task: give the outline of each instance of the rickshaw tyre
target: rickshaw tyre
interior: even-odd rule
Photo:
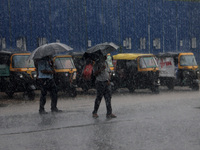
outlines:
[[[8,91],[5,92],[9,98],[13,98],[13,96],[14,92],[6,92]]]
[[[193,84],[192,89],[194,91],[199,91],[199,84],[195,83],[197,84]]]
[[[172,79],[170,80],[169,81],[167,84],[168,89],[170,90],[174,90],[174,80]]]
[[[86,87],[81,87],[82,89],[85,93],[88,92],[89,89]]]
[[[130,93],[133,93],[135,90],[135,88],[128,88]]]
[[[168,85],[167,86],[169,90],[174,90],[174,85],[170,84]]]
[[[35,98],[35,92],[34,91],[30,91],[28,92],[24,92],[23,97],[25,100],[34,100]]]
[[[159,87],[157,86],[155,87],[154,87],[150,90],[155,94],[159,94],[160,90],[159,92]]]
[[[13,92],[13,87],[11,83],[8,83],[7,87],[6,88],[5,92],[8,96],[9,98],[13,98],[14,90]]]
[[[28,100],[34,100],[35,98],[35,92],[33,91],[30,93],[28,93]]]
[[[71,90],[69,94],[70,96],[71,97],[76,97],[77,95],[77,93],[75,89],[72,91]]]

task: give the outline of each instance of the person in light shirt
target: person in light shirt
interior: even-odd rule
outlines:
[[[107,57],[105,56],[101,56],[99,60],[94,65],[93,69],[94,75],[96,78],[95,84],[96,86],[97,93],[94,105],[94,109],[92,113],[94,118],[98,118],[99,117],[97,113],[98,110],[103,96],[104,96],[106,105],[107,112],[106,117],[109,118],[116,118],[116,117],[112,112],[111,99],[112,95],[111,92],[110,75],[111,71],[106,60]]]
[[[57,89],[53,76],[55,72],[54,71],[51,59],[51,57],[49,56],[45,57],[44,58],[37,61],[36,66],[38,77],[38,81],[40,85],[41,93],[40,100],[39,113],[42,114],[47,114],[44,107],[46,103],[46,99],[47,91],[51,92],[50,93],[51,99],[51,111],[54,112],[62,112],[62,110],[59,110],[57,107]]]

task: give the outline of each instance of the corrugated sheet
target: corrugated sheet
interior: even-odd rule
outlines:
[[[172,51],[193,51],[199,63],[200,63],[199,53],[200,45],[200,30],[199,26],[200,22],[200,2],[194,1],[168,0],[150,1],[152,0],[132,0],[128,1],[116,0],[44,0],[22,0],[18,1],[14,0],[1,0],[0,11],[0,38],[6,38],[6,42],[7,48],[16,48],[16,40],[21,37],[25,37],[26,39],[27,50],[32,51],[38,46],[38,38],[46,38],[48,42],[52,42],[59,41],[73,47],[75,51],[85,51],[90,46],[104,42],[113,42],[121,47],[120,52],[153,53]],[[196,47],[192,47],[192,38],[196,38]],[[155,41],[159,41],[160,47],[155,47]],[[141,39],[143,39],[143,44],[141,47]]]

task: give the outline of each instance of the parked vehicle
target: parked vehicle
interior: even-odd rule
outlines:
[[[199,70],[194,54],[190,52],[186,52],[182,53],[183,52],[178,53],[174,52],[170,52],[166,53],[161,53],[157,55],[157,59],[160,72],[159,75],[161,85],[166,86],[169,88],[167,89],[173,90],[174,88],[174,86],[188,86],[194,90],[199,90],[199,79],[198,81]]]
[[[152,92],[157,93],[159,93],[159,73],[157,63],[154,55],[150,54],[145,54],[125,53],[121,53],[123,54],[118,54],[113,56],[113,63],[115,66],[115,75],[112,82],[114,83],[114,89],[123,88],[128,88],[130,92],[132,92],[136,89],[142,89],[149,88]]]
[[[30,53],[26,53],[22,52],[20,53],[4,51],[0,51],[0,82],[1,82],[0,86],[0,90],[1,92],[5,92],[9,97],[12,97],[15,92],[24,92],[24,94],[23,94],[25,98],[27,97],[31,100],[33,100],[35,98],[35,94],[34,90],[36,89],[36,78],[37,76],[35,67],[33,62],[28,62],[27,59],[29,57]]]
[[[60,56],[55,56],[53,59],[54,64],[55,76],[54,75],[55,82],[58,88],[58,91],[63,91],[67,93],[72,97],[76,97],[77,93],[76,88],[76,77],[77,69],[76,69],[73,61],[72,56],[68,55],[58,55]]]

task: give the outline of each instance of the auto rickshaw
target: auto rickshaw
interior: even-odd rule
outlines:
[[[169,88],[167,89],[173,90],[174,88],[174,86],[188,86],[194,90],[199,90],[199,79],[198,81],[199,70],[194,54],[191,52],[169,52],[167,53],[161,53],[157,55],[157,60],[160,72],[159,75],[160,80],[160,84],[163,86],[167,86]]]
[[[0,86],[0,90],[1,92],[5,92],[9,97],[12,97],[15,92],[24,92],[23,96],[26,98],[27,96],[28,98],[28,99],[32,100],[35,98],[35,94],[34,90],[36,89],[36,79],[37,75],[36,73],[36,69],[33,62],[34,61],[28,62],[27,59],[29,57],[30,53],[20,52],[16,52],[0,51],[0,82],[1,82]]]
[[[150,54],[146,54],[126,53],[122,53],[113,56],[113,63],[115,67],[115,75],[112,82],[114,83],[114,88],[115,90],[119,88],[128,88],[130,92],[134,92],[135,89],[143,89],[148,88],[154,93],[159,93],[159,75],[158,66],[154,55]]]
[[[54,79],[56,84],[58,88],[58,91],[63,91],[69,93],[69,94],[71,97],[75,97],[77,96],[76,85],[76,77],[77,69],[76,69],[73,61],[72,56],[68,55],[58,55],[60,56],[56,56],[53,58],[55,74]]]

